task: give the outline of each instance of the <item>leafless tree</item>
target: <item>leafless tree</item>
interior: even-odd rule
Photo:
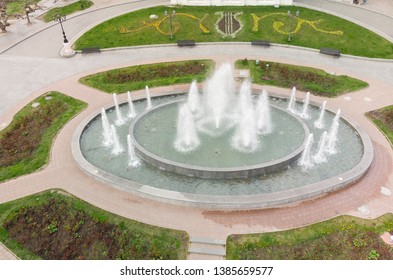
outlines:
[[[7,20],[8,20],[8,17],[6,13],[6,0],[2,0],[0,3],[0,30],[5,33],[6,31],[7,33],[6,27],[10,25]]]

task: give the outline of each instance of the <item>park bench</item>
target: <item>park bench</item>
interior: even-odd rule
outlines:
[[[327,48],[321,48],[320,51],[320,53],[333,56],[339,57],[341,54],[340,55],[340,50],[333,49]]]
[[[101,52],[99,47],[89,47],[87,48],[83,48],[82,51],[82,55],[84,54],[95,53],[99,53]]]
[[[256,41],[252,41],[251,44],[251,45],[256,46],[262,46],[269,47],[270,45],[270,41],[264,40],[254,40]]]
[[[183,47],[187,46],[190,47],[195,46],[195,41],[191,40],[179,40],[178,39],[177,44],[179,47]]]

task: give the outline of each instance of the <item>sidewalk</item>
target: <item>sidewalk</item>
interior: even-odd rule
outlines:
[[[370,0],[366,5],[357,5],[346,2],[326,0],[294,0],[294,5],[304,6],[305,7],[330,13],[354,22],[373,31],[389,40],[393,43],[393,20],[392,1],[384,0],[379,1],[378,9],[384,9],[385,13],[380,13],[379,11],[371,10],[372,6],[376,7],[376,4],[368,4],[376,0]]]
[[[20,259],[16,256],[7,248],[0,242],[0,260],[15,260]]]

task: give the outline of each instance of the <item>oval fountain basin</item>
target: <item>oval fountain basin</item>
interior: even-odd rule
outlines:
[[[274,121],[272,133],[265,135],[258,135],[258,148],[250,153],[234,149],[230,142],[235,129],[236,116],[227,116],[223,118],[222,129],[218,128],[215,137],[208,133],[204,133],[203,129],[197,133],[201,144],[193,150],[188,152],[178,151],[174,146],[176,134],[176,123],[179,106],[186,101],[180,100],[161,105],[138,116],[131,125],[130,132],[137,154],[143,159],[154,166],[164,170],[184,175],[203,178],[225,179],[234,178],[245,178],[258,175],[265,175],[284,170],[292,163],[298,159],[305,146],[305,142],[309,134],[309,129],[303,120],[293,114],[275,106],[271,106],[271,114]],[[201,119],[196,122],[197,126],[202,127],[206,125],[206,119]]]

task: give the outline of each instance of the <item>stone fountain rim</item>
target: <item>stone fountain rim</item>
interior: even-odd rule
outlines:
[[[356,131],[362,141],[363,147],[363,156],[356,166],[338,176],[329,178],[315,183],[306,185],[298,188],[271,193],[248,195],[228,196],[230,195],[207,195],[184,193],[156,188],[128,180],[98,168],[86,160],[82,154],[80,147],[80,139],[83,132],[86,128],[96,117],[100,115],[101,107],[82,121],[76,129],[72,137],[71,144],[72,155],[82,171],[96,179],[115,188],[126,192],[130,192],[141,197],[171,204],[207,209],[240,210],[261,209],[285,206],[292,203],[296,203],[319,197],[331,192],[341,189],[358,181],[368,170],[374,158],[374,150],[372,142],[370,138],[363,128],[358,124],[352,121],[342,113],[340,117]],[[185,91],[168,91],[154,96],[159,96],[179,94],[183,94]],[[289,99],[289,97],[283,94],[269,94],[273,98]],[[314,101],[310,101],[311,105],[320,107],[322,104]],[[113,105],[108,105],[103,108],[108,109],[113,107]],[[331,109],[326,108],[327,111],[333,113]],[[144,97],[134,99],[137,100],[144,99]]]
[[[269,161],[257,164],[228,167],[213,167],[189,164],[172,160],[151,152],[143,147],[136,138],[134,133],[134,129],[138,122],[147,115],[154,111],[161,110],[167,106],[187,101],[184,99],[171,101],[159,105],[138,115],[132,122],[129,129],[129,133],[135,148],[135,150],[140,157],[157,168],[159,168],[165,171],[172,172],[182,175],[208,179],[227,179],[244,178],[261,175],[265,175],[284,170],[289,165],[299,158],[305,147],[310,132],[308,127],[300,117],[284,109],[274,105],[269,105],[281,112],[290,116],[300,123],[305,134],[302,143],[293,151],[279,158]]]

